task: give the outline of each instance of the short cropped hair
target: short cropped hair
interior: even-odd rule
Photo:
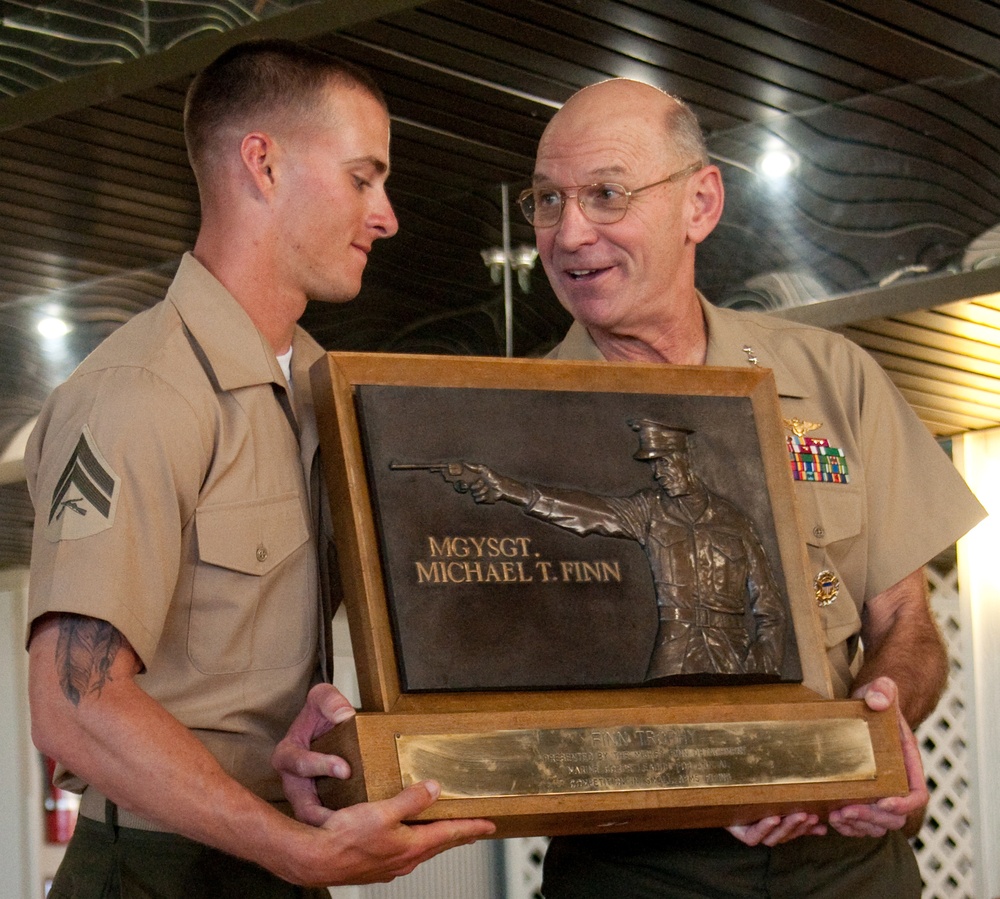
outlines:
[[[703,132],[695,114],[685,102],[673,94],[668,94],[675,102],[670,108],[666,121],[667,136],[672,146],[681,158],[692,162],[697,161],[705,165],[709,164],[709,156]]]
[[[363,90],[386,109],[384,95],[369,74],[359,67],[313,48],[287,40],[269,39],[238,44],[228,49],[196,76],[187,93],[184,114],[184,130],[190,163],[199,181],[209,165],[212,154],[219,151],[214,141],[224,130],[240,127],[252,130],[260,120],[308,121],[321,101],[325,89],[331,85]]]

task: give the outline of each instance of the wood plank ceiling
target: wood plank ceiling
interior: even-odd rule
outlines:
[[[515,194],[530,178],[534,148],[547,119],[576,88],[615,75],[642,79],[684,96],[698,113],[727,184],[727,212],[699,257],[699,286],[717,303],[796,307],[794,316],[840,328],[876,355],[933,431],[941,436],[1000,424],[999,269],[973,269],[997,261],[988,232],[1000,221],[1000,4],[991,0],[600,0],[437,0],[426,2],[280,4],[280,13],[245,30],[220,34],[218,23],[185,40],[176,18],[192,15],[189,4],[153,0],[146,30],[173,28],[155,58],[125,59],[115,27],[96,4],[74,4],[104,30],[56,36],[51,16],[43,39],[23,23],[48,4],[7,3],[0,35],[0,390],[0,448],[33,416],[50,389],[107,333],[160,296],[179,255],[192,244],[198,222],[196,195],[179,132],[183,94],[190,74],[238,34],[295,36],[368,67],[384,88],[393,117],[393,174],[388,186],[401,224],[399,236],[376,245],[361,296],[351,305],[308,309],[304,323],[328,349],[491,354],[504,353],[504,302],[479,253],[502,241],[501,184]],[[515,355],[541,354],[559,338],[568,323],[538,267],[530,275],[530,291],[513,290]],[[797,167],[782,183],[762,178],[755,164],[772,145],[791,151]],[[37,338],[34,323],[48,309],[65,314],[75,329],[62,343]],[[26,499],[0,486],[0,507],[27,521]],[[249,21],[255,1],[205,5]],[[532,231],[511,212],[511,244],[533,244]],[[878,296],[896,290],[908,297],[889,316],[879,311]],[[119,54],[116,66],[92,66],[101,42]],[[833,298],[871,296],[869,315]],[[0,546],[0,563],[24,556],[23,533],[18,546]],[[852,317],[828,320],[834,308],[852,308]],[[66,49],[90,40],[87,59]],[[968,248],[978,240],[986,248],[975,257]]]
[[[1000,416],[1000,293],[977,301],[965,301],[943,305],[930,310],[905,313],[895,317],[862,321],[840,328],[845,335],[866,348],[891,376],[917,413],[934,433],[948,435],[996,426]]]

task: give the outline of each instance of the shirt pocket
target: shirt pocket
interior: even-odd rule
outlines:
[[[864,550],[860,545],[864,527],[862,494],[859,489],[846,485],[810,485],[808,489],[800,491],[799,500],[809,562],[810,596],[816,591],[815,578],[821,571],[831,571],[839,580],[838,595],[832,603],[818,607],[824,630],[826,647],[830,649],[860,633],[861,621],[858,607],[850,588],[852,581],[850,566],[857,552]]]
[[[193,581],[188,632],[188,652],[193,665],[206,675],[289,667],[300,663],[315,649],[317,624],[316,563],[299,494],[292,493],[269,498],[207,506],[197,509],[195,523],[198,559]]]

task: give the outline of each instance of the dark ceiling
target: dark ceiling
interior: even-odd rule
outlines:
[[[1000,423],[1000,301],[1000,238],[989,233],[1000,221],[1000,4],[983,0],[708,0],[437,0],[433,2],[205,3],[220,15],[196,23],[190,5],[163,0],[147,3],[146,42],[127,43],[137,32],[115,3],[8,3],[0,39],[0,217],[0,450],[35,413],[46,395],[103,336],[161,296],[179,255],[192,244],[199,218],[179,123],[189,75],[237,38],[277,34],[302,39],[370,68],[387,94],[393,121],[391,196],[400,221],[400,235],[375,247],[360,298],[344,307],[310,308],[303,323],[329,349],[502,355],[505,351],[505,301],[479,254],[504,242],[502,184],[514,197],[529,179],[536,142],[550,115],[579,87],[611,76],[637,77],[685,97],[699,115],[727,185],[727,212],[699,257],[699,285],[714,302],[782,307],[779,313],[840,328],[873,351],[936,434],[947,435]],[[513,281],[511,329],[514,355],[542,354],[568,325],[537,266],[526,293]],[[0,486],[0,565],[24,562],[29,511],[23,485]],[[756,170],[759,154],[775,145],[791,151],[798,165],[785,180],[769,181]],[[47,309],[67,316],[74,329],[64,341],[44,341],[34,326]],[[532,244],[532,232],[510,208],[510,245]],[[82,33],[55,40],[56,24],[85,21]],[[45,12],[45,30],[26,24]]]

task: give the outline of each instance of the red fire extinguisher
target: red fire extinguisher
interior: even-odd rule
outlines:
[[[79,796],[55,786],[53,782],[55,763],[51,758],[43,757],[46,775],[44,779],[45,785],[44,800],[46,837],[47,843],[60,844],[68,843],[75,827],[79,804]]]

